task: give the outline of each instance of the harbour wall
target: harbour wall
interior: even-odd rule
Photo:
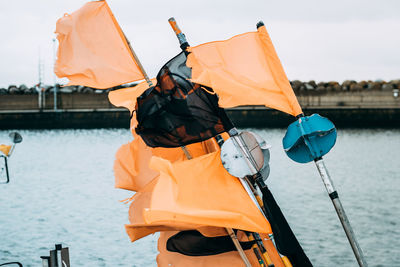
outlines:
[[[109,102],[106,93],[83,93],[74,92],[70,93],[57,93],[57,110],[54,110],[53,104],[54,98],[53,93],[47,93],[43,99],[43,105],[41,109],[38,108],[39,100],[38,94],[8,94],[0,95],[0,129],[27,129],[82,128],[128,128],[130,115],[126,109],[115,107]],[[330,119],[340,128],[400,128],[400,98],[397,88],[389,90],[339,91],[317,90],[296,92],[298,99],[306,115],[317,113]],[[244,106],[226,110],[237,127],[254,127],[258,128],[279,127],[286,127],[295,120],[292,116],[260,106]]]

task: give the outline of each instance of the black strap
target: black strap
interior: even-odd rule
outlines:
[[[273,196],[268,187],[263,187],[265,188],[261,188],[263,199],[264,207],[266,212],[266,216],[271,226],[272,231],[274,235],[275,243],[277,248],[280,253],[288,257],[290,261],[294,267],[306,267],[313,266],[298,241],[285,218],[280,208],[276,202]]]
[[[229,236],[209,237],[205,237],[199,232],[195,230],[189,230],[187,231],[182,231],[169,238],[166,245],[168,251],[181,253],[181,254],[189,256],[204,256],[215,255],[231,251],[235,251],[236,249],[230,237]],[[255,241],[250,241],[246,242],[240,242],[243,250],[247,250],[251,248]]]

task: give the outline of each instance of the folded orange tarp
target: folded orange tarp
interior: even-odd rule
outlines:
[[[166,225],[180,223],[195,224],[219,227],[226,227],[264,233],[270,233],[271,229],[268,222],[249,197],[238,179],[230,175],[223,167],[217,151],[212,153],[189,160],[173,163],[154,156],[151,161],[150,166],[161,173],[151,190],[151,200],[141,211],[135,210],[135,212],[142,212],[143,222],[149,226],[162,224]]]
[[[120,27],[114,17],[106,1],[94,1],[85,4],[82,8],[70,14],[66,14],[57,21],[56,30],[59,45],[55,67],[55,73],[60,78],[69,78],[69,85],[82,85],[101,89],[108,88],[126,83],[144,79],[144,77],[135,60],[124,35]]]
[[[192,68],[192,81],[212,88],[220,97],[219,103],[221,107],[232,107],[242,105],[262,105],[285,112],[294,116],[301,115],[302,111],[285,73],[268,34],[264,26],[260,26],[257,32],[250,32],[235,36],[227,40],[207,43],[191,48],[191,52],[188,56],[187,65]]]

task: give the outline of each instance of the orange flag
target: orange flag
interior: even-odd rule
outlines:
[[[110,91],[108,95],[109,101],[115,106],[120,107],[124,107],[130,110],[130,114],[131,113],[135,110],[136,101],[139,96],[146,90],[149,88],[148,82],[144,81],[133,87],[126,88],[122,88],[117,90]],[[151,80],[153,84],[156,84],[157,80],[155,78],[151,79]]]
[[[144,142],[135,132],[133,132],[134,140],[131,142],[120,147],[116,154],[116,159],[114,163],[115,187],[133,191],[141,191],[149,183],[154,179],[159,176],[159,171],[150,168],[149,165],[152,156],[156,156],[174,162],[186,160],[186,156],[181,148],[149,148]],[[186,146],[188,153],[194,158],[219,149],[215,140],[211,139],[203,142],[191,144]],[[135,125],[136,121],[133,116],[132,120],[132,124]]]
[[[191,53],[188,55],[187,66],[192,67],[192,81],[212,88],[220,97],[219,103],[221,107],[232,107],[242,105],[262,105],[285,112],[294,116],[301,115],[302,111],[285,73],[268,34],[264,26],[260,26],[257,32],[250,32],[235,36],[227,40],[207,43],[194,47],[190,48]]]
[[[120,147],[116,154],[116,159],[114,163],[115,187],[128,190],[134,191],[138,191],[140,190],[151,181],[158,176],[158,172],[149,168],[148,164],[152,156],[152,152],[150,148],[146,146],[142,139],[137,136],[133,141]]]
[[[132,197],[132,202],[129,208],[129,219],[130,223],[129,225],[125,225],[126,231],[132,242],[133,242],[143,237],[156,232],[165,231],[187,230],[192,229],[196,229],[202,226],[198,224],[188,223],[183,223],[178,221],[165,223],[161,222],[159,223],[147,224],[144,219],[142,211],[150,207],[150,203],[153,196],[154,188],[158,182],[158,177],[149,183]]]
[[[129,211],[129,216],[130,224],[125,227],[132,242],[142,237],[155,232],[160,231],[180,230],[197,229],[206,234],[210,232],[207,227],[194,223],[170,222],[166,224],[161,223],[148,225],[144,221],[143,215],[142,211],[150,206],[150,201],[152,197],[154,187],[157,183],[159,178],[159,171],[150,168],[149,163],[152,155],[166,159],[171,162],[177,162],[187,160],[186,156],[181,148],[149,148],[144,143],[136,134],[134,134],[135,140],[122,146],[118,151],[116,155],[116,159],[114,164],[115,182],[115,187],[138,192],[129,200],[132,200]],[[192,157],[197,157],[220,149],[214,138],[203,142],[191,144],[185,147]],[[226,133],[222,136],[226,137]]]
[[[0,145],[0,152],[6,156],[8,156],[12,146],[1,144]]]
[[[219,151],[188,160],[174,163],[154,156],[149,166],[160,172],[160,176],[147,186],[147,190],[141,190],[142,196],[134,197],[133,207],[130,211],[130,224],[127,228],[141,228],[145,227],[149,230],[153,227],[163,227],[168,230],[168,226],[186,226],[193,229],[197,225],[233,228],[263,233],[271,233],[270,225],[247,194],[238,179],[230,175],[223,167],[219,158]],[[137,239],[139,234],[130,235],[133,240]]]
[[[70,14],[66,14],[57,21],[56,30],[59,46],[55,68],[56,75],[60,78],[64,77],[69,79],[68,85],[82,85],[101,89],[108,88],[126,83],[144,79],[144,76],[135,60],[124,35],[121,29],[113,15],[106,1],[94,1],[85,4],[82,8]]]

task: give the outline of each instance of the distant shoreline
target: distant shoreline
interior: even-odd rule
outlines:
[[[292,80],[290,83],[295,93],[320,91],[329,92],[346,92],[350,91],[353,92],[384,91],[400,90],[400,79],[385,81],[381,80],[371,81],[373,80],[364,81],[346,80],[341,83],[334,81],[323,82],[307,81]],[[137,85],[136,83],[132,83],[105,89],[99,89],[83,86],[62,86],[58,84],[54,85],[38,85],[31,87],[29,87],[23,84],[18,86],[16,85],[10,85],[6,88],[0,88],[0,95],[7,95],[38,94],[38,91],[42,91],[46,93],[53,93],[56,86],[57,92],[69,94],[70,93],[80,93],[87,94],[98,93],[96,94],[106,93],[112,90],[116,90],[122,88],[133,87]]]
[[[130,114],[128,110],[119,108],[114,108],[110,109],[80,109],[60,110],[56,111],[52,110],[0,110],[0,130],[19,129],[82,129],[105,128],[124,128],[128,129],[130,126]],[[329,118],[339,128],[400,128],[400,108],[351,108],[342,107],[338,108],[303,108],[304,114],[309,115],[316,113]],[[237,127],[244,128],[286,128],[295,118],[282,112],[262,107],[238,107],[240,108],[228,109],[227,113]]]
[[[129,128],[130,115],[127,109],[115,107],[109,102],[107,92],[116,88],[101,90],[78,86],[68,86],[60,89],[56,96],[57,111],[54,107],[54,93],[49,86],[41,96],[36,93],[27,93],[13,90],[6,94],[0,92],[0,129],[53,129],[76,128]],[[349,81],[339,84],[335,82],[319,83],[292,81],[291,84],[306,115],[318,113],[332,120],[338,128],[400,128],[400,79],[389,82],[359,82]],[[269,109],[262,106],[246,106],[226,110],[237,127],[273,128],[280,127],[287,127],[294,119],[293,117],[281,112]]]

